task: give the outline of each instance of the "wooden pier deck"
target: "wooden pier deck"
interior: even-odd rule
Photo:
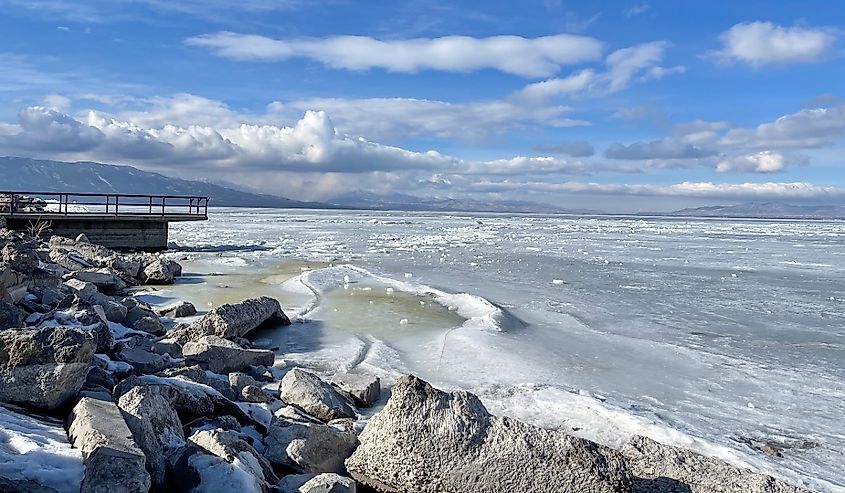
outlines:
[[[4,218],[8,228],[20,231],[32,231],[40,227],[45,227],[44,236],[55,235],[75,237],[83,233],[93,242],[110,248],[122,250],[160,251],[167,248],[169,223],[174,222],[207,220],[209,198],[204,196],[121,194],[38,192],[0,192],[0,217]]]

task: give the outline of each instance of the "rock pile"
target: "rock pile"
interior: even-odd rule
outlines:
[[[68,442],[80,451],[84,470],[78,492],[153,492],[355,492],[360,484],[381,492],[478,492],[510,491],[702,493],[707,492],[798,493],[806,490],[696,454],[635,436],[620,452],[562,432],[542,429],[515,420],[491,415],[475,395],[465,392],[446,393],[411,375],[395,382],[387,405],[363,426],[358,410],[379,403],[382,383],[377,377],[353,370],[336,374],[328,381],[304,369],[276,367],[273,352],[255,347],[246,337],[259,326],[291,324],[277,300],[265,296],[219,307],[167,331],[173,317],[196,316],[196,308],[185,302],[156,310],[127,294],[127,289],[136,285],[171,283],[181,274],[181,265],[153,255],[122,255],[84,240],[53,237],[47,244],[0,228],[0,405],[41,416],[64,416]],[[4,478],[0,471],[0,491],[57,493],[36,475]]]

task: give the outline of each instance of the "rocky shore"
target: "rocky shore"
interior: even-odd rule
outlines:
[[[150,254],[119,254],[79,238],[52,237],[48,243],[0,228],[0,482],[2,492],[310,492],[490,492],[509,491],[705,493],[789,493],[809,490],[639,436],[618,451],[560,431],[541,429],[513,419],[491,415],[477,397],[467,392],[446,393],[413,376],[402,377],[389,389],[382,389],[378,378],[364,373],[340,373],[325,379],[307,369],[277,365],[274,353],[248,339],[255,329],[269,326],[281,330],[291,323],[277,300],[263,297],[217,307],[202,315],[188,302],[154,308],[131,295],[138,286],[171,284],[182,274],[179,263]],[[367,421],[360,418],[361,409],[381,405],[385,407]]]

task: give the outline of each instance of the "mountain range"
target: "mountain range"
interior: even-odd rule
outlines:
[[[0,191],[94,193],[123,193],[165,195],[198,195],[211,197],[210,205],[222,207],[304,208],[476,212],[601,215],[601,211],[563,209],[552,205],[523,201],[488,201],[463,198],[426,198],[405,194],[380,195],[359,191],[351,192],[333,199],[332,203],[306,202],[273,195],[237,189],[237,185],[179,179],[141,170],[132,166],[105,164],[93,162],[66,162],[15,157],[0,157]],[[794,205],[771,202],[753,202],[734,205],[722,205],[688,208],[668,213],[650,213],[642,215],[693,217],[732,217],[818,219],[845,218],[845,205]]]

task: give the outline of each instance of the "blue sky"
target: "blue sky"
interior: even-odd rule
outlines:
[[[349,192],[545,202],[562,206],[618,211],[664,210],[683,206],[769,200],[797,203],[841,203],[845,195],[842,154],[845,125],[843,42],[845,11],[831,2],[569,2],[550,0],[531,2],[244,1],[202,0],[0,0],[0,154],[129,164],[175,176],[209,179],[300,199],[327,200]]]

